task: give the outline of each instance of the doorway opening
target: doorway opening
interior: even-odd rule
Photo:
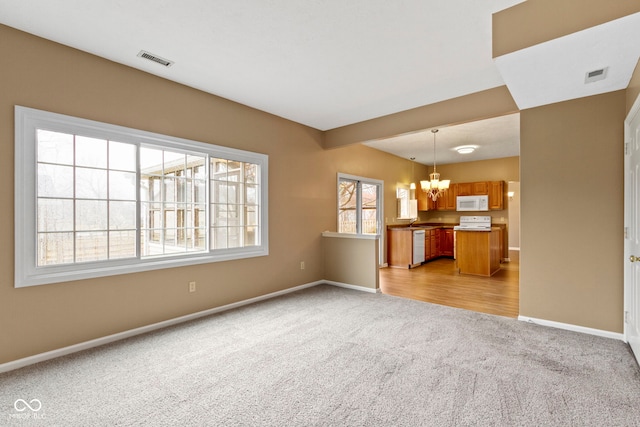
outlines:
[[[379,280],[382,293],[495,315],[517,318],[519,314],[519,277],[520,255],[520,182],[510,181],[508,185],[508,214],[507,233],[508,255],[500,265],[500,270],[489,277],[459,274],[455,259],[444,257],[429,261],[418,267],[409,269],[399,268],[383,268],[379,270]]]

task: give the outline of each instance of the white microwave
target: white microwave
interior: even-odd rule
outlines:
[[[476,195],[474,196],[457,196],[456,211],[489,211],[488,202],[488,195]]]

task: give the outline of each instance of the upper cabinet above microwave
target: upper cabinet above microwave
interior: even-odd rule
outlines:
[[[459,183],[452,183],[446,191],[434,203],[419,187],[416,191],[418,202],[418,210],[423,211],[437,210],[442,211],[455,211],[457,196],[489,195],[489,210],[505,210],[506,188],[504,181],[479,181],[481,182]]]

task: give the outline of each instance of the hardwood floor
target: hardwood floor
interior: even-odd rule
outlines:
[[[511,262],[501,264],[500,270],[491,277],[482,277],[459,274],[453,259],[447,258],[436,259],[413,269],[385,268],[379,269],[381,291],[385,294],[402,297],[491,314],[515,318],[519,315],[519,256],[517,252],[510,254]]]

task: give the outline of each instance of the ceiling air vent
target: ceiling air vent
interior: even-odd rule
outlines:
[[[605,79],[607,74],[608,67],[607,67],[595,70],[586,73],[585,78],[585,83],[589,83]]]
[[[175,62],[160,57],[143,50],[141,50],[138,54],[137,56],[157,63],[162,65],[166,67],[170,67]]]

